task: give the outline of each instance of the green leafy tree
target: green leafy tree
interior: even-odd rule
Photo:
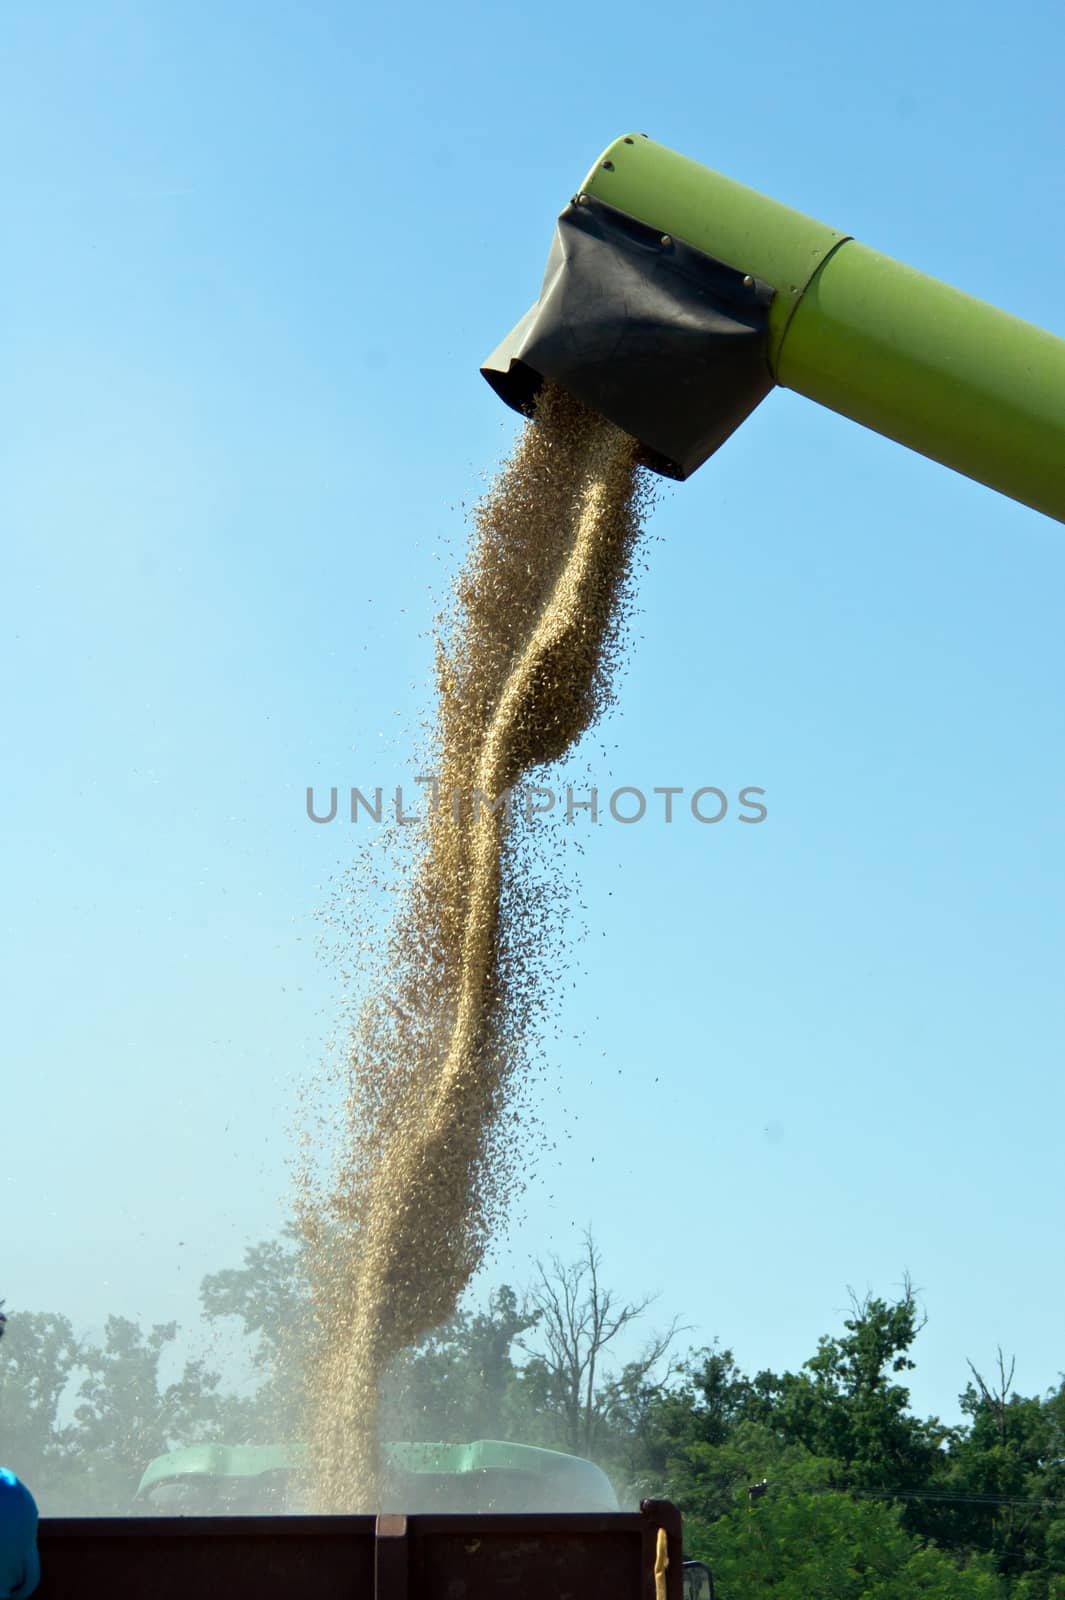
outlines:
[[[755,1380],[754,1391],[760,1398],[762,1414],[786,1439],[803,1444],[814,1454],[840,1463],[839,1487],[888,1488],[900,1492],[926,1485],[936,1466],[939,1449],[953,1434],[935,1418],[921,1420],[909,1411],[909,1389],[896,1378],[915,1367],[909,1352],[923,1324],[912,1287],[907,1280],[902,1297],[892,1303],[869,1296],[860,1301],[852,1295],[851,1315],[845,1319],[843,1336],[822,1336],[816,1353],[798,1375],[787,1373],[777,1380],[765,1373]]]
[[[485,1309],[461,1312],[397,1361],[387,1380],[382,1409],[382,1430],[386,1437],[455,1443],[477,1438],[515,1439],[526,1443],[537,1426],[512,1353],[517,1340],[535,1325],[536,1314],[527,1310],[511,1287],[503,1286],[492,1294]]]
[[[233,1319],[242,1327],[251,1366],[258,1379],[257,1391],[230,1407],[231,1443],[285,1441],[298,1438],[302,1427],[305,1374],[313,1326],[313,1318],[305,1252],[294,1228],[287,1228],[280,1239],[261,1241],[246,1249],[242,1266],[224,1269],[203,1278],[199,1294],[205,1317],[212,1323]]]
[[[704,1534],[702,1549],[714,1569],[720,1600],[748,1600],[751,1595],[771,1592],[776,1600],[940,1600],[1000,1600],[1001,1580],[984,1566],[974,1562],[963,1568],[905,1531],[898,1508],[882,1501],[855,1499],[838,1491],[818,1494],[789,1493],[772,1488],[755,1504],[746,1497]]]
[[[1017,1595],[1040,1596],[1063,1592],[1065,1572],[1065,1386],[1043,1398],[1022,1396],[1013,1391],[1014,1362],[1007,1363],[1000,1349],[995,1377],[989,1381],[970,1363],[972,1378],[959,1402],[970,1423],[953,1442],[936,1484],[942,1499],[931,1500],[917,1509],[924,1530],[943,1546],[957,1550],[974,1549],[990,1552],[999,1573],[1020,1583]]]
[[[220,1378],[200,1361],[187,1361],[178,1377],[167,1385],[160,1382],[161,1357],[177,1336],[176,1323],[155,1325],[146,1334],[128,1318],[108,1317],[103,1344],[82,1350],[79,1363],[85,1374],[78,1387],[73,1425],[68,1436],[82,1469],[81,1500],[84,1508],[98,1513],[128,1511],[144,1468],[152,1459],[182,1444],[225,1439],[230,1419],[228,1403],[220,1391]]]
[[[62,1407],[80,1358],[80,1347],[68,1318],[55,1313],[22,1312],[12,1316],[0,1344],[0,1459],[33,1487],[42,1507],[55,1511],[69,1504],[77,1475],[69,1425],[62,1420]]]

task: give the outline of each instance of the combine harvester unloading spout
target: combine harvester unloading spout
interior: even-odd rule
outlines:
[[[557,383],[640,441],[646,465],[669,477],[685,479],[715,451],[776,384],[793,390],[1058,520],[1065,520],[1065,340],[909,267],[640,135],[627,135],[609,146],[559,218],[539,300],[481,368],[506,403],[527,413],[543,380]]]

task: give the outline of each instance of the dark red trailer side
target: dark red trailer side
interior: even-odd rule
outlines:
[[[635,1600],[683,1600],[681,1518],[669,1501],[645,1501],[639,1513],[498,1515],[425,1515],[74,1519],[41,1519],[39,1539],[42,1569],[39,1600],[361,1600]]]

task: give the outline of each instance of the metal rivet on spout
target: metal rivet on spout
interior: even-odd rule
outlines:
[[[660,242],[663,246],[669,246],[672,242],[671,236],[667,234],[663,234],[661,237]]]

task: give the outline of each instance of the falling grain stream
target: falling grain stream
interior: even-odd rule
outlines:
[[[307,1421],[315,1503],[323,1510],[350,1511],[378,1506],[377,1449],[378,1400],[382,1378],[398,1353],[450,1317],[500,1224],[523,1157],[523,1131],[513,1092],[527,1064],[531,1020],[546,1004],[538,961],[544,910],[531,883],[537,842],[528,824],[520,841],[506,805],[491,805],[529,774],[564,755],[610,703],[641,513],[648,493],[633,440],[559,391],[548,389],[475,514],[473,542],[449,612],[438,621],[436,718],[431,741],[438,795],[398,900],[371,994],[358,1013],[347,1068],[345,1125],[338,1158],[324,1191],[306,1192],[299,1211],[311,1262],[317,1333]]]

